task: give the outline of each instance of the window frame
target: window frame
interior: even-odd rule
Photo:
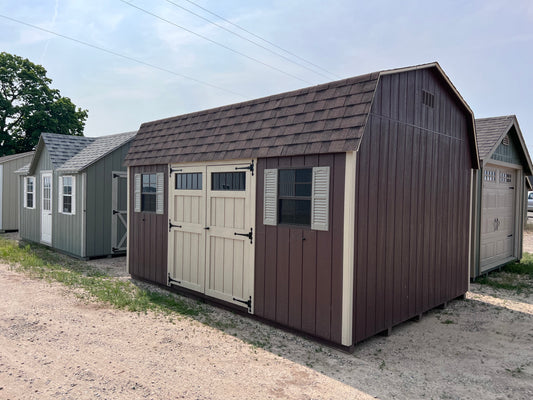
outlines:
[[[27,209],[35,209],[36,207],[36,195],[35,197],[36,189],[36,181],[35,176],[28,176],[24,177],[24,197],[23,201],[24,201],[23,207]],[[30,208],[28,205],[28,194],[32,194],[32,205]],[[30,193],[28,190],[28,182],[32,180],[32,190]]]
[[[76,188],[75,190],[76,182],[76,177],[73,175],[63,175],[59,177],[59,188],[58,199],[59,197],[58,206],[58,213],[66,215],[76,215],[76,206],[75,208],[76,200]],[[65,189],[65,178],[71,179],[71,183],[69,186],[71,187],[70,194],[65,194],[64,187]],[[64,210],[64,203],[65,197],[70,197],[70,208],[71,208],[70,212]]]
[[[313,167],[290,167],[288,168],[278,168],[277,171],[278,184],[276,200],[277,204],[277,213],[276,217],[277,225],[289,227],[308,228],[310,229],[312,224],[312,204],[313,182]],[[283,200],[296,201],[305,201],[309,203],[308,223],[283,222],[281,221],[282,211],[281,205]],[[308,170],[310,174],[310,180],[307,182],[297,182],[295,173],[294,182],[290,182],[294,187],[294,196],[282,195],[280,189],[281,181],[280,176],[283,171],[296,171],[299,170]],[[296,188],[298,184],[310,185],[309,195],[296,195]]]
[[[141,177],[140,200],[140,211],[148,213],[156,213],[157,209],[157,173],[141,173]],[[149,177],[149,187],[151,187],[151,178],[153,175],[154,181],[153,185],[154,191],[145,192],[144,189],[145,188],[144,183],[144,179],[145,175]],[[153,196],[153,204],[154,208],[149,210],[145,209],[145,196]]]

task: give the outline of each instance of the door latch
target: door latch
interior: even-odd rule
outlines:
[[[250,228],[250,232],[246,233],[239,233],[235,232],[234,235],[239,236],[243,236],[248,237],[249,241],[250,239],[250,244],[253,244],[253,228]]]

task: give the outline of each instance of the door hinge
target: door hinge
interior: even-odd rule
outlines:
[[[252,298],[250,295],[248,300],[244,300],[233,297],[233,300],[244,304],[248,307],[248,310],[251,314],[252,308]]]
[[[243,167],[235,167],[235,170],[250,170],[253,177],[254,175],[254,161],[252,160],[251,164],[247,166]]]
[[[508,238],[513,236],[514,235],[510,234],[507,236]]]
[[[183,226],[179,225],[172,224],[170,218],[169,220],[169,232],[171,232],[171,229],[174,227],[179,228],[183,228],[181,227]]]
[[[169,171],[169,176],[171,176],[173,172],[179,172],[183,170],[181,169],[176,169],[170,168]]]
[[[181,285],[181,281],[173,279],[173,277],[172,279],[169,272],[167,275],[168,285],[169,287],[172,283],[176,283]]]
[[[246,233],[239,233],[235,232],[234,235],[239,236],[243,236],[248,237],[249,241],[250,239],[250,244],[253,244],[253,228],[250,228],[250,232]]]

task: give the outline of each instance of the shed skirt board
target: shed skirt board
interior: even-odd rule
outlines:
[[[480,259],[480,272],[485,272],[500,264],[513,259],[515,245],[515,209],[517,188],[516,183],[516,170],[502,167],[489,165],[483,170],[483,178],[481,224]]]
[[[252,304],[247,302],[253,298],[253,257],[254,245],[248,234],[253,231],[254,207],[252,200],[252,177],[250,171],[237,173],[236,169],[247,164],[224,165],[191,167],[173,167],[169,187],[169,244],[168,265],[169,283],[202,293],[208,296],[241,306],[248,306],[248,310],[252,312]],[[213,175],[223,173],[239,174],[244,180],[239,187],[223,187],[212,182]],[[197,180],[192,187],[185,185],[178,188],[176,182],[178,175],[184,178],[192,176]]]
[[[41,176],[41,240],[43,243],[50,244],[52,243],[52,191],[52,173],[43,173]]]

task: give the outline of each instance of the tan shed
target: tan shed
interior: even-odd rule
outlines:
[[[512,261],[521,259],[522,255],[523,224],[527,213],[527,176],[532,174],[533,168],[516,116],[511,115],[491,118],[476,119],[476,133],[481,164],[481,169],[474,171],[475,193],[476,198],[473,203],[474,227],[471,273],[473,279]]]

